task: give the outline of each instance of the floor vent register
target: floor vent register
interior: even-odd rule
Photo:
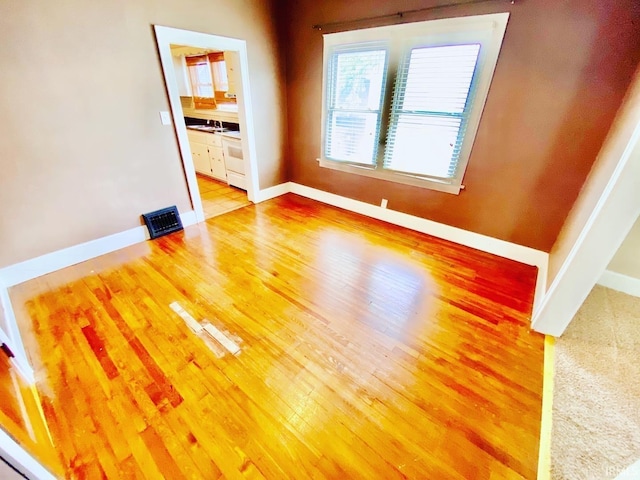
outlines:
[[[149,231],[150,238],[153,239],[178,231],[183,230],[183,226],[176,206],[172,206],[152,212],[144,214],[142,216]]]

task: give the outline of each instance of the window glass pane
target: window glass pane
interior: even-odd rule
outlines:
[[[405,89],[401,96],[400,108],[404,110],[459,113],[464,111],[480,48],[478,44],[436,47],[416,48],[411,51],[409,66]]]
[[[211,75],[207,64],[199,64],[195,67],[196,71],[196,79],[198,84],[211,84]]]
[[[211,73],[208,62],[201,62],[196,64],[189,66],[189,73],[193,94],[198,97],[214,97],[214,92]]]
[[[378,113],[359,113],[340,111],[331,111],[329,115],[327,133],[327,158],[345,161],[369,164],[373,163],[375,148],[377,143]]]
[[[469,108],[468,101],[480,48],[479,44],[413,48],[401,69],[397,80],[389,129],[384,167],[397,171],[452,180],[456,174]]]
[[[213,97],[214,95],[213,87],[210,85],[198,85],[197,88],[197,96],[202,97]]]
[[[387,168],[408,173],[444,178],[452,177],[455,173],[452,160],[457,153],[456,142],[462,119],[453,117],[421,116],[406,114],[400,114],[398,119],[392,146],[392,157],[385,162]]]
[[[361,51],[338,53],[334,55],[335,69],[334,74],[333,97],[330,104],[335,108],[364,110],[362,109],[378,110],[380,106],[380,100],[382,90],[386,57],[386,50],[374,50],[372,51]]]
[[[211,65],[214,81],[215,86],[215,90],[224,92],[228,91],[228,79],[227,75],[226,62],[224,61],[220,61],[212,62]]]
[[[331,57],[328,77],[325,157],[334,160],[374,165],[377,151],[380,114],[386,71],[386,49],[369,45],[352,45],[333,53]]]

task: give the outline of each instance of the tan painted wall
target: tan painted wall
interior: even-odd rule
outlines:
[[[640,58],[640,6],[636,0],[586,0],[563,2],[552,0],[516,1],[514,5],[499,1],[453,8],[412,16],[410,20],[510,11],[511,15],[494,78],[464,181],[467,188],[458,196],[401,185],[321,168],[315,160],[320,154],[322,53],[322,33],[311,29],[313,24],[355,19],[427,6],[435,1],[373,0],[346,2],[339,0],[298,0],[289,2],[282,14],[287,15],[288,35],[287,63],[290,171],[293,181],[344,196],[379,205],[382,198],[388,198],[389,208],[549,252],[594,161]]]
[[[268,187],[286,180],[283,155],[284,119],[283,72],[270,0],[138,0],[129,2],[106,0],[63,0],[47,2],[0,0],[0,126],[0,267],[141,225],[140,213],[176,203],[182,212],[191,208],[174,129],[160,124],[158,112],[169,108],[152,27],[157,24],[247,40],[251,88],[256,125],[260,188]]]
[[[607,268],[609,270],[638,279],[640,279],[640,217],[634,225]]]
[[[625,99],[588,177],[577,200],[572,208],[560,233],[550,252],[549,259],[548,284],[551,284],[574,245],[606,187],[620,159],[628,144],[634,130],[640,122],[640,68],[638,68]]]

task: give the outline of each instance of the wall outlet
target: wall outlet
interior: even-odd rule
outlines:
[[[171,125],[171,116],[169,112],[167,111],[160,111],[161,124],[164,125]]]
[[[388,200],[383,198],[381,201],[381,205],[379,205],[383,208],[387,208],[388,202]]]

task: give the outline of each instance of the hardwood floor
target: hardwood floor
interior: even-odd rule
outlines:
[[[207,177],[203,175],[197,174],[197,179],[202,201],[205,220],[251,204],[247,197],[246,191],[240,189],[226,184],[220,181]]]
[[[494,479],[535,478],[541,408],[543,336],[528,330],[536,273],[535,268],[360,216],[290,194],[264,203],[241,209],[152,242],[136,245],[14,287],[9,291],[38,376],[45,413],[68,478],[267,478]],[[198,328],[206,320],[241,352],[235,355]],[[190,325],[180,315],[174,301],[196,321]]]

